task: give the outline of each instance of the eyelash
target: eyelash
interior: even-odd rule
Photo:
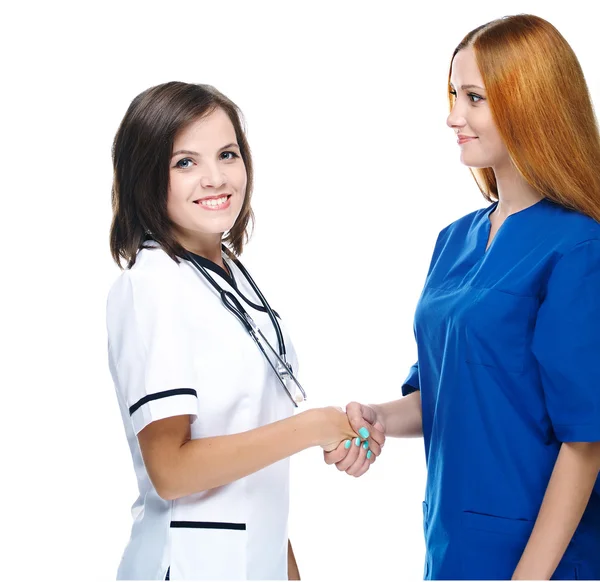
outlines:
[[[180,164],[183,162],[191,162],[193,161],[189,158],[184,158],[180,160],[175,164],[175,166],[176,168],[181,169],[188,169],[189,167],[190,166],[182,167]]]
[[[193,163],[193,160],[190,158],[181,158],[175,165],[176,168],[184,170],[189,169],[189,165],[185,167],[179,165],[183,162],[189,162]],[[227,158],[220,158],[225,160],[226,161],[230,161],[232,160],[241,157],[236,152],[230,151],[224,151],[226,152],[222,152],[221,156],[223,156],[227,154],[229,154],[233,157]]]
[[[467,95],[470,99],[473,104],[475,104],[485,100],[485,98],[481,96],[474,93],[468,93]],[[456,91],[452,90],[450,90],[450,94],[456,98],[457,96]],[[477,100],[476,102],[473,98],[474,98],[478,99]]]

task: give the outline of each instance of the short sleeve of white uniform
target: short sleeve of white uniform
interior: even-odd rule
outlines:
[[[128,270],[123,272],[111,289],[107,303],[107,324],[109,351],[109,363],[119,398],[129,414],[136,435],[151,422],[173,416],[190,414],[192,423],[197,417],[197,379],[181,293],[179,266],[158,249],[149,252],[162,254],[152,265],[152,269]]]

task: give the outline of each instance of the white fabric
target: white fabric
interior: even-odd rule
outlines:
[[[287,531],[289,484],[289,461],[284,460],[228,485],[171,501],[162,500],[154,489],[145,470],[136,435],[152,421],[176,415],[190,414],[192,439],[243,432],[291,416],[293,405],[254,342],[240,323],[222,304],[220,297],[193,265],[186,261],[176,264],[161,248],[142,249],[134,266],[120,275],[110,291],[107,306],[109,361],[139,487],[139,497],[131,509],[134,520],[130,541],[125,550],[117,575],[118,579],[164,579],[169,567],[171,580],[196,579],[287,579]],[[277,338],[268,315],[248,305],[223,276],[208,271],[221,287],[238,295],[242,304],[277,350]],[[245,524],[246,530],[171,527],[172,521]],[[254,303],[261,304],[236,266],[226,259],[241,294]],[[281,321],[289,361],[297,372],[296,354]],[[184,394],[165,395],[166,391],[182,389]]]

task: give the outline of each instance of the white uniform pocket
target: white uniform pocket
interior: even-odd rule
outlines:
[[[247,537],[246,524],[213,522],[179,521],[172,521],[170,530],[171,538],[170,580],[246,580],[247,550]]]

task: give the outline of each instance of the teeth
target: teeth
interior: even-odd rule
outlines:
[[[204,201],[200,201],[200,205],[214,207],[224,204],[227,200],[227,196],[217,199],[213,199]]]

